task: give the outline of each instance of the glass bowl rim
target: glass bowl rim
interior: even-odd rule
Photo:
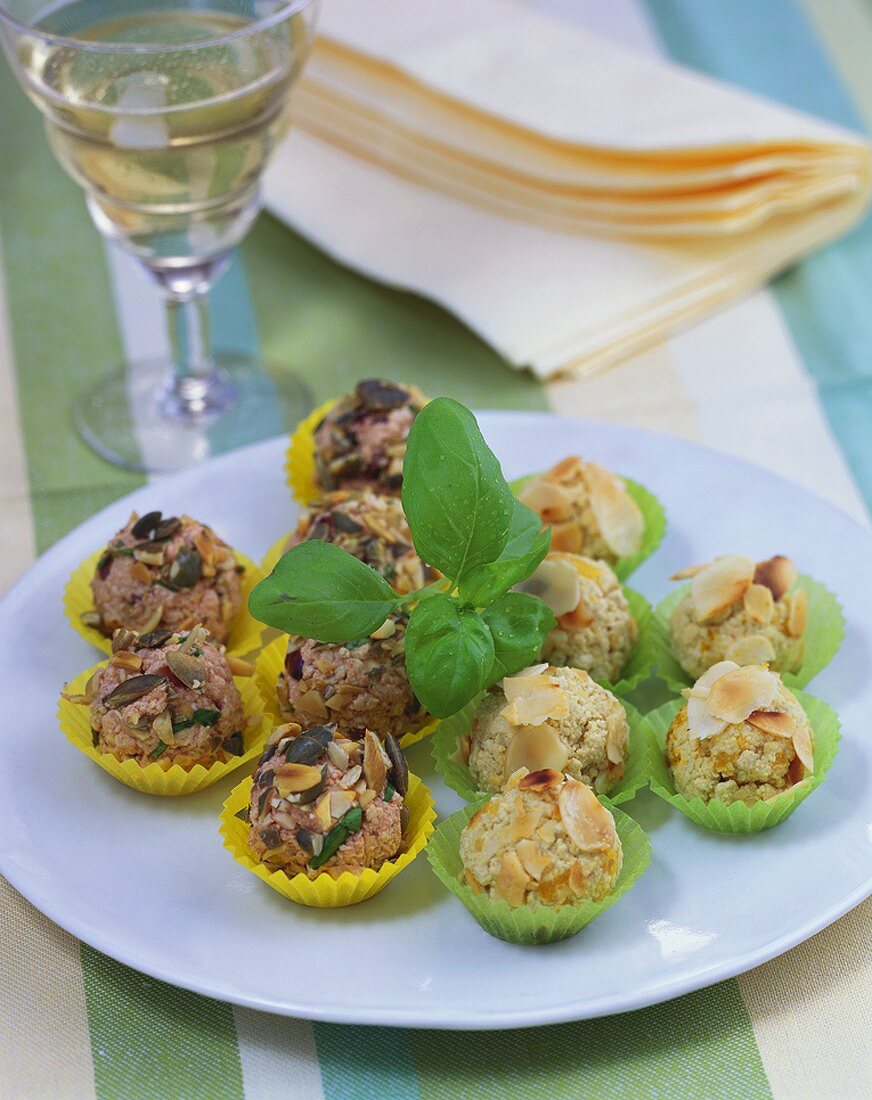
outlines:
[[[0,0],[0,30],[4,24],[16,31],[19,35],[38,39],[43,42],[70,48],[83,52],[115,54],[148,54],[181,52],[216,47],[269,29],[308,7],[317,7],[321,0],[285,0],[276,10],[237,29],[214,37],[186,42],[156,44],[146,43],[126,43],[98,42],[44,31],[11,15],[2,0]]]

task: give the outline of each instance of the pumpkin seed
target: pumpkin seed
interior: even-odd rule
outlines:
[[[113,632],[111,646],[113,654],[120,651],[132,649],[137,641],[138,637],[136,632],[123,627],[119,627]]]
[[[161,511],[152,511],[144,515],[135,523],[131,529],[131,534],[138,539],[142,539],[150,537],[152,533],[161,522]]]
[[[284,757],[288,763],[295,763],[307,765],[314,765],[324,754],[324,746],[319,740],[304,733],[293,740]]]
[[[250,824],[250,810],[247,805],[236,812],[235,817],[247,824]]]
[[[167,540],[181,527],[181,520],[177,517],[168,517],[160,522],[155,528],[152,537],[153,541],[160,542]]]
[[[274,827],[268,826],[257,831],[258,835],[265,848],[269,851],[276,849],[282,844],[280,832]]]
[[[372,409],[390,409],[400,407],[408,402],[409,396],[405,391],[394,385],[379,379],[367,379],[358,383],[355,390],[355,396],[362,405]]]
[[[98,748],[100,737],[100,732],[93,727],[91,727],[92,741],[92,745],[94,748]]]
[[[364,526],[345,513],[339,510],[334,510],[331,514],[331,519],[334,526],[338,530],[344,533],[351,534],[355,534],[364,530]]]
[[[124,681],[102,699],[103,704],[109,707],[122,707],[134,703],[162,684],[166,683],[166,677],[159,675],[148,674],[135,676]]]
[[[300,827],[297,832],[296,837],[298,843],[302,849],[311,855],[316,856],[320,854],[323,848],[324,838],[323,834]]]
[[[222,745],[223,750],[230,755],[237,756],[243,755],[244,751],[243,737],[241,731],[237,731],[225,740]]]
[[[173,636],[173,632],[162,628],[147,632],[139,636],[135,648],[140,649],[153,649],[162,648]]]
[[[404,803],[400,809],[400,816],[401,832],[405,833],[408,828],[410,820],[410,812],[407,805]]]
[[[187,547],[181,547],[169,568],[168,577],[169,582],[179,588],[188,588],[193,586],[200,580],[202,571],[202,561],[199,553],[194,549]]]
[[[325,763],[321,770],[321,779],[317,784],[308,790],[297,793],[296,797],[299,804],[307,804],[312,802],[319,797],[324,790],[326,785],[328,774],[328,767]]]
[[[391,779],[394,787],[404,798],[407,793],[409,772],[407,761],[396,737],[392,734],[388,734],[384,741],[384,747],[391,764]]]
[[[206,671],[204,662],[199,658],[187,653],[183,653],[178,650],[172,650],[166,653],[167,664],[171,672],[186,686],[195,690],[200,689],[204,686],[206,678]]]

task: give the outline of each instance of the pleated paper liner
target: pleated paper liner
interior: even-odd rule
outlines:
[[[300,422],[291,437],[286,455],[285,466],[286,479],[298,504],[305,506],[324,495],[324,489],[318,485],[314,455],[315,451],[314,436],[317,427],[339,398],[334,397],[322,404]]]
[[[540,905],[526,905],[512,908],[504,901],[482,894],[476,894],[459,879],[463,869],[459,849],[461,832],[474,813],[490,799],[484,798],[450,816],[439,824],[428,846],[427,857],[435,873],[443,883],[463,904],[478,923],[491,935],[509,942],[526,945],[543,944],[559,941],[574,935],[614,904],[629,890],[651,861],[651,845],[645,833],[632,818],[610,805],[622,845],[623,859],[622,866],[614,891],[599,902],[585,901],[556,908]]]
[[[278,701],[276,686],[279,675],[283,668],[287,649],[288,636],[283,634],[264,647],[255,662],[255,679],[263,699],[268,714],[273,725],[279,725],[289,720],[281,712]],[[432,733],[439,725],[438,720],[432,719],[419,730],[403,735],[400,739],[401,748],[406,748]]]
[[[94,605],[91,582],[103,551],[99,550],[84,560],[73,572],[64,590],[64,609],[73,629],[88,642],[106,654],[111,653],[111,640],[95,628],[87,626],[81,620],[81,613],[94,610]],[[227,650],[237,656],[243,656],[260,647],[263,628],[248,612],[248,600],[252,589],[262,576],[261,567],[241,552],[233,551],[237,562],[246,568],[242,579],[241,606],[230,629],[226,643]]]
[[[455,757],[461,735],[469,730],[472,716],[482,696],[479,696],[455,715],[439,722],[433,741],[432,756],[437,770],[447,785],[467,801],[479,800],[486,793],[478,790],[469,768]],[[627,714],[629,729],[629,752],[623,779],[602,798],[615,806],[631,800],[648,782],[650,732],[647,727],[647,719],[626,701],[620,700]]]
[[[405,850],[396,858],[383,864],[378,870],[367,868],[357,875],[347,871],[335,879],[325,872],[312,879],[302,873],[290,876],[279,870],[272,870],[254,858],[248,845],[249,825],[235,816],[237,812],[249,805],[253,777],[248,777],[234,788],[225,802],[221,815],[220,831],[227,849],[236,861],[282,895],[299,904],[321,908],[343,907],[364,901],[379,892],[397,875],[414,860],[427,844],[433,831],[436,815],[429,790],[416,775],[410,774],[406,801],[410,814]]]
[[[837,753],[840,740],[840,723],[836,712],[825,702],[799,690],[792,689],[808,717],[814,733],[814,772],[779,795],[750,806],[743,803],[726,803],[714,799],[706,803],[699,796],[689,800],[678,794],[665,758],[666,734],[685,699],[672,700],[648,714],[650,788],[700,827],[724,833],[751,834],[773,827],[789,816],[811,792],[822,783]]]
[[[828,665],[840,648],[845,632],[845,618],[837,597],[824,585],[808,575],[799,573],[796,584],[806,589],[808,596],[808,623],[805,635],[802,663],[796,672],[782,673],[783,682],[790,688],[803,688]],[[673,591],[654,609],[649,632],[649,645],[658,676],[666,682],[673,691],[679,692],[693,683],[692,678],[685,673],[673,654],[669,621],[677,606],[690,593],[690,584],[685,584]]]
[[[626,486],[628,493],[639,507],[643,515],[644,525],[642,544],[637,554],[618,559],[613,568],[619,580],[624,581],[658,548],[665,534],[667,523],[666,513],[659,499],[644,486],[630,478],[620,475]],[[530,474],[510,482],[513,492],[517,493],[530,478],[538,475]]]
[[[234,682],[241,693],[246,717],[254,715],[260,716],[260,723],[244,731],[244,755],[231,757],[225,762],[217,761],[207,768],[200,763],[187,770],[176,764],[166,769],[157,761],[144,766],[132,760],[120,761],[111,755],[101,753],[93,747],[89,707],[60,698],[58,716],[62,732],[75,747],[105,771],[124,784],[146,794],[171,797],[191,794],[209,786],[236,769],[259,758],[267,739],[270,726],[258,688],[252,677],[234,677]],[[98,668],[105,667],[105,661],[78,675],[67,687],[69,694],[82,694],[89,678]]]

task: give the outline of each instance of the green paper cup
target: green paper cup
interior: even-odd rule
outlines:
[[[479,792],[468,767],[455,758],[459,739],[470,727],[472,716],[482,696],[479,696],[455,715],[440,722],[433,737],[432,756],[437,770],[447,785],[467,801],[480,800],[484,794],[490,797],[491,792]],[[646,719],[626,701],[620,700],[627,714],[629,726],[629,757],[622,780],[602,799],[614,806],[628,801],[648,783],[650,734]]]
[[[620,475],[626,486],[628,493],[639,507],[643,515],[644,525],[642,544],[638,553],[630,557],[619,558],[613,567],[619,580],[624,581],[658,548],[664,536],[667,523],[665,511],[657,497],[641,484],[627,477]],[[528,474],[509,483],[511,488],[516,494],[528,480],[537,474]]]
[[[782,674],[783,683],[790,688],[803,688],[828,665],[840,648],[845,632],[845,619],[839,600],[824,585],[805,574],[798,574],[797,584],[805,588],[808,595],[808,624],[805,635],[803,660],[797,672],[786,672]],[[694,682],[679,665],[672,652],[669,621],[674,610],[689,592],[691,585],[685,584],[671,593],[654,609],[650,634],[651,644],[657,650],[651,654],[658,668],[658,674],[676,693]]]
[[[799,805],[824,779],[837,753],[840,740],[840,724],[836,712],[826,703],[804,692],[793,689],[796,697],[806,713],[814,732],[814,772],[785,792],[770,799],[750,806],[743,803],[728,804],[719,800],[703,801],[699,796],[689,800],[678,794],[664,756],[667,731],[685,700],[679,699],[670,701],[647,715],[649,743],[648,761],[651,790],[703,828],[726,833],[741,834],[755,833],[775,826],[791,814]]]
[[[602,685],[619,697],[627,696],[654,672],[659,654],[653,609],[644,596],[623,584],[622,589],[638,628],[638,638],[617,682],[613,684],[606,681],[600,681]],[[652,638],[652,629],[655,633]]]
[[[651,861],[651,846],[647,836],[635,821],[619,810],[609,807],[614,816],[623,851],[622,867],[613,893],[599,902],[586,902],[554,908],[542,905],[511,907],[504,901],[482,894],[476,894],[460,880],[462,865],[459,852],[460,834],[472,815],[490,799],[484,798],[452,815],[438,826],[431,838],[426,853],[434,872],[447,888],[459,899],[485,931],[498,938],[512,943],[528,945],[556,942],[574,935],[616,902],[627,892]]]

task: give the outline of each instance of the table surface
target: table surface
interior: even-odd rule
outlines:
[[[0,880],[0,968],[5,992],[0,1011],[0,1094],[21,1097],[363,1097],[589,1096],[858,1097],[872,1094],[868,1039],[871,901],[803,945],[738,979],[632,1015],[518,1032],[459,1034],[314,1024],[232,1008],[148,979],[93,951],[62,932]],[[872,309],[872,227],[869,222],[750,298],[601,377],[542,385],[509,369],[459,323],[433,305],[367,281],[338,266],[271,219],[262,217],[215,295],[214,323],[219,346],[260,348],[271,363],[306,375],[319,399],[341,391],[353,377],[375,373],[400,377],[481,407],[546,409],[650,427],[706,442],[799,481],[867,523],[872,494]],[[110,467],[87,452],[69,428],[71,394],[132,349],[145,354],[162,350],[161,311],[143,276],[101,244],[74,185],[62,175],[43,140],[36,115],[0,64],[0,433],[0,587],[10,584],[38,553],[98,508],[144,482]],[[657,52],[854,129],[872,129],[872,13],[862,0],[742,0],[536,0],[539,6],[638,49]]]

